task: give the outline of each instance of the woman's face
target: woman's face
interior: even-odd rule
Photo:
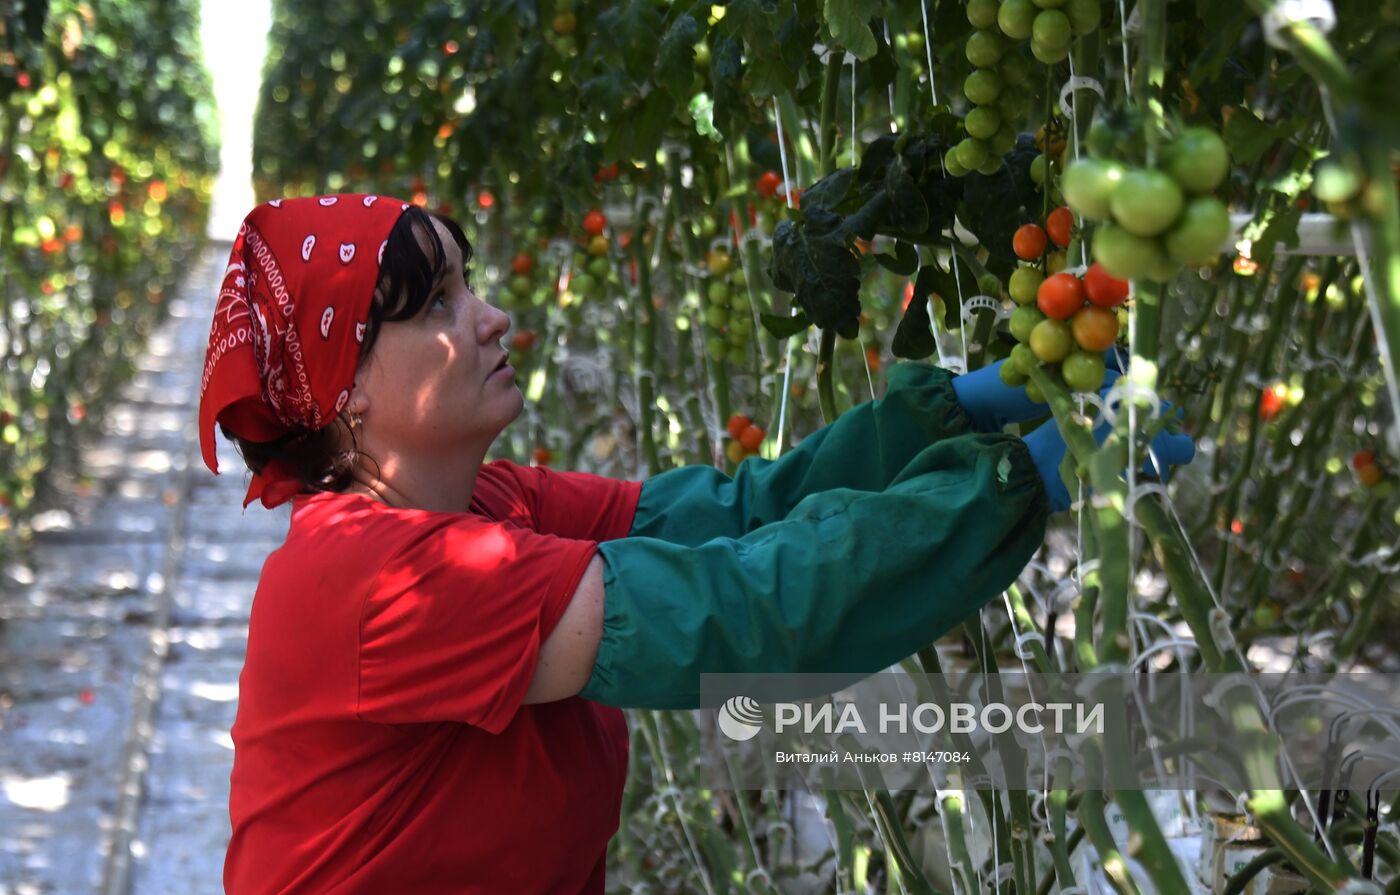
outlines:
[[[381,325],[367,361],[356,377],[356,387],[368,400],[364,413],[363,448],[374,457],[376,451],[400,451],[410,455],[460,450],[479,445],[483,452],[523,408],[523,396],[509,367],[493,373],[506,353],[501,343],[511,320],[505,312],[480,300],[465,283],[460,249],[442,223],[432,220],[447,256],[443,273],[420,312],[411,319]],[[431,259],[434,250],[426,233],[414,231],[425,254]]]

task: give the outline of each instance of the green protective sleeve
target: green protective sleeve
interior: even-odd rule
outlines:
[[[881,492],[925,446],[945,438],[973,432],[971,421],[954,396],[951,371],[922,362],[902,362],[889,369],[885,396],[850,408],[836,420],[804,438],[775,461],[752,457],[739,465],[733,478],[709,465],[679,466],[644,481],[629,535],[694,546],[718,537],[737,537],[785,517],[805,497],[835,488]]]
[[[788,515],[739,537],[720,536],[692,547],[648,537],[627,537],[598,544],[604,564],[605,605],[602,636],[592,675],[580,696],[610,706],[661,709],[698,708],[701,673],[876,673],[894,664],[954,627],[1013,582],[1043,541],[1049,511],[1043,483],[1023,441],[1011,434],[968,434],[939,441],[920,450],[883,492],[838,488],[804,497]]]

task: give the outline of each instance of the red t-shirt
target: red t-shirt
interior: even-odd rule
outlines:
[[[224,886],[230,895],[273,893],[514,893],[603,893],[606,845],[617,829],[629,751],[628,728],[622,711],[575,697],[544,704],[522,704],[541,646],[560,618],[599,542],[628,534],[642,483],[495,461],[482,465],[468,513],[396,509],[357,494],[296,495],[287,540],[266,559],[254,599],[232,738],[235,745],[230,798],[231,837],[224,864]]]

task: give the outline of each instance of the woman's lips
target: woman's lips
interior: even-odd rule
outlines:
[[[508,373],[513,376],[514,372],[514,368],[508,363],[507,363],[490,373],[487,379]]]

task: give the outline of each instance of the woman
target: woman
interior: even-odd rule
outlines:
[[[617,829],[629,736],[621,707],[697,708],[701,672],[878,672],[949,630],[1012,582],[1042,542],[1048,512],[1069,505],[1057,469],[1065,447],[1053,425],[1023,439],[998,431],[1004,423],[1044,412],[985,372],[957,377],[927,364],[896,364],[884,398],[857,406],[774,461],[747,460],[732,479],[709,466],[681,467],[639,483],[484,460],[495,439],[524,405],[502,345],[509,317],[476,297],[462,275],[472,251],[457,224],[387,196],[343,195],[271,201],[253,210],[239,229],[215,315],[201,393],[200,430],[204,461],[217,474],[214,427],[235,441],[254,476],[244,502],[292,503],[288,539],[266,559],[253,604],[236,720],[225,885],[228,893],[601,893],[607,843]]]

